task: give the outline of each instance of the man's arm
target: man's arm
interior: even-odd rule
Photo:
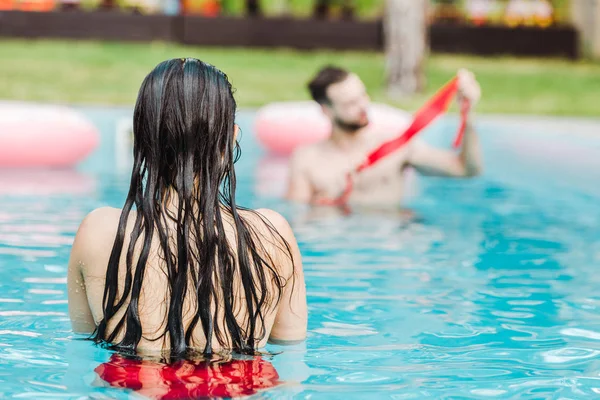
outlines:
[[[473,177],[481,174],[482,168],[481,153],[478,138],[471,121],[468,120],[463,140],[463,145],[459,155],[452,151],[432,147],[422,142],[415,142],[409,155],[408,164],[414,167],[421,173],[427,175],[449,177]]]
[[[474,128],[473,117],[471,113],[468,118],[466,125],[461,152],[458,154],[452,151],[444,150],[431,147],[421,142],[415,141],[409,154],[408,163],[424,174],[430,175],[450,177],[473,177],[481,174],[482,168],[482,160],[479,140]],[[473,74],[470,71],[462,70],[458,72],[459,80],[459,103],[465,99],[469,101],[472,110],[480,97],[481,90]]]
[[[313,196],[313,189],[307,174],[306,167],[307,160],[305,151],[301,150],[295,151],[290,160],[289,168],[288,189],[287,187],[286,197],[288,200],[305,203],[309,203]]]

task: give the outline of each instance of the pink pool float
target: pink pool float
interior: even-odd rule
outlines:
[[[99,134],[95,126],[79,113],[72,109],[62,106],[33,104],[20,102],[0,102],[0,167],[70,167],[85,159],[99,144]]]

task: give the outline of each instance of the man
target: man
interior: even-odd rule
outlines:
[[[331,136],[324,141],[298,149],[292,156],[290,166],[290,178],[286,198],[294,201],[317,204],[325,200],[338,198],[345,190],[347,174],[362,162],[368,154],[384,142],[400,134],[400,129],[396,132],[376,132],[369,128],[368,110],[370,100],[363,83],[357,75],[336,67],[329,66],[321,70],[308,85],[311,94],[314,100],[321,105],[323,112],[332,122]],[[431,147],[415,137],[403,147],[385,158],[375,165],[354,176],[354,187],[348,200],[350,204],[373,205],[399,205],[404,195],[404,168],[411,167],[424,174],[449,177],[471,177],[481,174],[481,154],[471,116],[467,122],[461,153]],[[479,99],[481,93],[479,85],[471,71],[460,70],[458,74],[459,80],[459,99],[466,98],[473,108]]]

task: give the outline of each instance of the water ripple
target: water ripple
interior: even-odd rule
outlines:
[[[364,399],[369,398],[457,399],[494,398],[592,398],[600,396],[600,294],[600,251],[598,199],[597,171],[590,170],[567,176],[562,164],[549,174],[536,164],[515,156],[514,140],[524,140],[523,124],[512,130],[490,125],[482,126],[481,140],[486,154],[486,176],[470,181],[420,178],[417,197],[407,205],[417,216],[414,221],[383,211],[367,211],[345,216],[285,203],[273,198],[255,195],[255,172],[263,154],[248,134],[244,140],[244,154],[238,165],[239,200],[246,206],[269,207],[284,213],[292,225],[302,251],[309,303],[309,334],[306,344],[291,348],[273,345],[272,361],[285,385],[260,394],[256,398]],[[93,174],[43,172],[50,182],[61,183],[58,190],[37,179],[45,192],[38,192],[27,174],[10,177],[13,186],[0,187],[0,374],[3,398],[127,399],[132,394],[100,385],[93,368],[109,359],[110,353],[71,333],[67,307],[66,270],[70,247],[80,220],[93,208],[107,205],[120,207],[128,189],[127,177],[112,170],[107,154]],[[575,140],[572,131],[556,148],[573,150]],[[600,149],[599,137],[591,135],[583,150]],[[252,119],[242,112],[240,123],[248,128]],[[557,140],[545,130],[542,142]]]

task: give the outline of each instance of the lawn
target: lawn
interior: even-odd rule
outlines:
[[[0,44],[0,99],[9,99],[58,103],[116,105],[132,105],[143,77],[160,61],[174,57],[196,57],[216,65],[227,73],[237,90],[238,104],[243,107],[257,107],[273,101],[288,101],[309,99],[304,85],[318,68],[331,62],[357,72],[365,82],[374,101],[388,102],[384,88],[384,54],[371,52],[341,52],[325,51],[303,52],[288,50],[263,50],[232,48],[201,48],[162,43],[141,44],[97,42],[2,40]],[[484,96],[479,107],[481,113],[491,113],[590,116],[600,116],[597,99],[600,94],[600,64],[586,61],[574,62],[555,59],[526,59],[461,56],[433,54],[426,65],[428,84],[426,93],[407,100],[391,103],[409,110],[414,110],[437,88],[450,79],[459,67],[469,68],[475,72],[483,88]]]

